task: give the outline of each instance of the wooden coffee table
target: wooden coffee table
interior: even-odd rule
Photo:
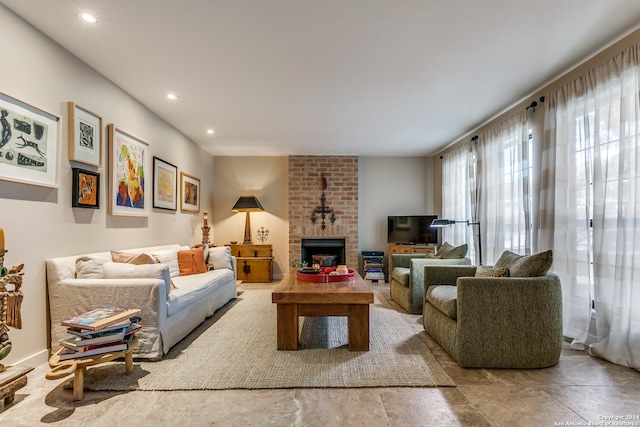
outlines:
[[[374,303],[374,295],[368,284],[356,272],[356,280],[324,283],[303,281],[296,278],[296,269],[291,269],[272,294],[272,302],[277,304],[277,350],[298,350],[298,316],[348,316],[348,349],[352,351],[369,351],[369,304]]]

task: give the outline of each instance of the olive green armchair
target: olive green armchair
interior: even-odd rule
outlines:
[[[525,369],[550,367],[558,362],[562,346],[562,303],[561,282],[557,275],[547,272],[550,266],[550,251],[528,257],[523,257],[506,251],[493,269],[481,266],[424,266],[425,291],[423,314],[424,330],[439,343],[460,366],[478,368],[512,368]],[[539,270],[523,268],[528,258],[548,256],[548,266]],[[507,272],[511,277],[476,277],[480,268],[483,276],[493,275],[499,270]]]
[[[390,297],[408,312],[414,314],[418,314],[422,313],[424,294],[424,267],[428,265],[471,265],[470,258],[460,258],[448,259],[430,258],[425,254],[392,254],[391,258],[390,275],[389,281],[390,285]]]

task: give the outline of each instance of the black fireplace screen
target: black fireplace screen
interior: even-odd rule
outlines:
[[[335,238],[327,239],[315,239],[302,239],[301,252],[301,259],[306,262],[310,266],[315,262],[319,263],[321,266],[326,267],[333,266],[341,264],[345,264],[345,239],[339,239]]]

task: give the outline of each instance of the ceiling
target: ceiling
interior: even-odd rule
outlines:
[[[224,0],[95,0],[0,0],[0,1],[214,155],[219,156],[321,155],[430,156],[635,28],[640,24],[640,0],[483,0]],[[94,14],[99,21],[91,26],[77,18],[82,11]],[[173,102],[165,97],[170,91],[179,97]]]

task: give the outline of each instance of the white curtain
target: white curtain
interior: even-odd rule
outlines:
[[[473,194],[475,190],[475,170],[473,160],[472,143],[468,141],[451,150],[443,156],[442,175],[443,182],[442,186],[445,197],[443,197],[442,217],[451,220],[466,220],[472,218],[473,202]],[[453,226],[442,228],[441,241],[446,241],[453,245],[468,243],[469,247],[469,256],[477,264],[474,235],[472,228],[462,224],[454,224]]]
[[[574,344],[587,343],[593,299],[596,319],[596,340],[589,347],[592,354],[628,367],[640,368],[640,154],[638,133],[640,129],[640,64],[639,59],[640,45],[630,47],[602,65],[550,95],[545,106],[545,147],[542,158],[547,162],[544,189],[548,194],[541,198],[547,205],[542,207],[540,240],[553,245],[554,253],[553,271],[560,274],[563,286],[564,320],[564,334],[574,339]],[[553,218],[548,212],[553,203]]]
[[[479,135],[477,147],[477,175],[479,192],[477,212],[482,227],[483,259],[484,264],[492,265],[506,249],[522,254],[529,254],[531,247],[530,234],[531,226],[530,217],[529,164],[528,129],[526,112],[524,110],[504,120],[494,127]]]

